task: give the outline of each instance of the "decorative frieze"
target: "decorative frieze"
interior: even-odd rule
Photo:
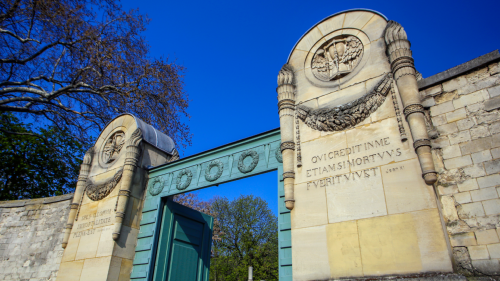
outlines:
[[[339,106],[329,107],[325,107],[317,109],[312,109],[306,106],[302,105],[297,106],[297,116],[309,127],[315,130],[322,131],[341,131],[354,126],[366,119],[371,113],[375,112],[378,108],[385,100],[391,88],[391,73],[385,75],[382,79],[372,91],[353,101]]]

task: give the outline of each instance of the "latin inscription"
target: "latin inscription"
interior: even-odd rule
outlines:
[[[311,163],[315,165],[321,165],[318,167],[305,170],[306,178],[317,177],[321,177],[322,179],[307,181],[307,190],[311,187],[324,187],[348,181],[353,181],[363,179],[368,179],[375,176],[378,168],[372,168],[364,169],[354,172],[348,172],[356,168],[363,168],[358,166],[369,165],[381,161],[387,163],[388,158],[389,160],[402,155],[402,149],[394,146],[390,147],[391,141],[389,137],[379,139],[370,141],[355,145],[345,148],[324,153],[320,155],[315,155],[310,158]],[[388,169],[386,173],[404,169],[404,165],[400,167]],[[343,160],[346,156],[350,158],[349,160]]]
[[[95,226],[100,226],[106,224],[111,223],[112,217],[113,216],[109,216],[113,211],[112,209],[108,209],[106,210],[100,211],[93,214],[89,214],[81,216],[79,220],[80,221],[87,221],[87,222],[78,223],[76,226],[76,231],[81,231],[87,228],[92,228]],[[93,221],[89,221],[87,220],[94,219]],[[103,218],[102,217],[102,216],[107,216]]]
[[[74,232],[73,234],[73,238],[77,238],[94,235],[99,233],[103,231],[109,230],[112,228],[108,227],[104,227],[106,228],[91,229],[82,231]]]

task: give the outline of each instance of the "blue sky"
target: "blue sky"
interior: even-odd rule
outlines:
[[[185,88],[191,100],[189,111],[191,118],[185,120],[193,133],[192,146],[181,152],[181,156],[187,156],[265,131],[279,127],[276,93],[276,76],[297,40],[311,27],[324,18],[339,11],[355,8],[373,9],[402,24],[409,36],[417,69],[426,77],[445,70],[499,48],[500,44],[499,1],[296,1],[139,1],[126,0],[121,2],[126,9],[139,8],[139,12],[148,14],[151,20],[145,35],[151,47],[151,55],[155,57],[170,57],[186,67]],[[217,194],[232,198],[242,193],[259,195],[268,201],[273,210],[277,211],[276,172],[203,190],[199,195],[204,199]]]

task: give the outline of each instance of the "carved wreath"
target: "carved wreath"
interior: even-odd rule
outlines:
[[[176,181],[176,188],[179,190],[183,190],[187,188],[190,184],[192,180],[193,175],[190,169],[183,169],[185,170],[181,170],[177,176]],[[181,184],[182,178],[185,174],[187,177],[185,182]]]
[[[239,158],[238,164],[238,168],[240,172],[245,173],[251,172],[257,165],[259,160],[259,156],[257,152],[253,150],[249,150],[242,153]],[[244,164],[244,160],[247,156],[252,158],[252,162],[247,166]]]
[[[275,151],[275,155],[276,159],[279,163],[283,163],[282,156],[282,154],[279,148],[278,147]]]
[[[104,198],[111,193],[111,192],[115,187],[120,180],[123,172],[123,168],[120,168],[115,174],[112,178],[103,183],[99,184],[95,184],[90,180],[87,181],[86,192],[87,196],[93,201],[97,201],[102,199]]]
[[[163,181],[162,177],[156,177],[151,183],[149,189],[149,193],[153,196],[160,194],[164,187],[164,179]]]
[[[310,128],[321,131],[340,131],[358,124],[368,117],[371,113],[375,112],[378,108],[385,100],[390,90],[391,84],[391,75],[389,73],[382,79],[372,91],[354,101],[335,107],[328,107],[316,109],[312,109],[306,106],[302,105],[297,106],[297,117],[301,120]]]
[[[210,162],[205,171],[205,179],[210,182],[212,182],[218,179],[219,179],[223,172],[223,166],[224,166],[222,162],[218,160],[213,160],[215,161]],[[215,167],[217,168],[217,172],[213,175],[210,174],[212,168],[213,168]]]

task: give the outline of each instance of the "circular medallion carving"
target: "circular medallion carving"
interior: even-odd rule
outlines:
[[[218,179],[219,179],[222,174],[223,170],[223,164],[222,162],[218,160],[213,160],[215,161],[210,162],[206,169],[205,174],[205,179],[210,182],[212,182]],[[212,168],[213,168],[216,167],[217,169],[216,173],[213,175],[210,174]]]
[[[276,159],[279,163],[283,163],[282,156],[282,154],[279,148],[278,147],[275,151],[275,155]]]
[[[151,183],[149,189],[149,193],[153,196],[160,194],[163,189],[164,185],[164,182],[162,178],[160,177],[156,177]]]
[[[242,153],[239,158],[238,164],[238,168],[240,172],[245,173],[251,172],[257,165],[259,160],[259,156],[257,152],[253,150],[249,150]],[[244,164],[244,160],[247,156],[252,158],[252,162],[247,166]]]
[[[339,35],[322,44],[315,53],[312,59],[311,66],[313,75],[318,79],[326,82],[335,80],[343,77],[353,71],[353,69],[360,63],[364,50],[363,45],[358,37],[351,35]]]
[[[190,184],[192,180],[193,175],[190,169],[185,169],[181,171],[180,171],[176,179],[176,188],[179,190],[183,190],[187,188]],[[181,184],[182,178],[185,174],[187,177],[185,182]]]
[[[125,143],[125,134],[124,132],[120,130],[113,133],[106,141],[102,150],[101,155],[101,159],[102,163],[109,164],[115,161],[119,155],[121,150],[122,150]]]

